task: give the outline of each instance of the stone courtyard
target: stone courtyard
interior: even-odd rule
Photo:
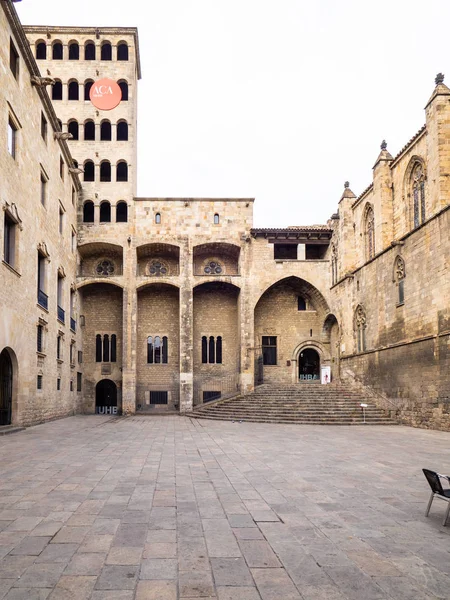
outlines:
[[[449,433],[400,427],[328,427],[197,421],[179,416],[117,418],[102,416],[77,416],[41,425],[0,439],[1,466],[0,471],[0,598],[15,599],[171,600],[189,598],[215,598],[219,600],[355,600],[448,598],[450,594],[450,527],[441,527],[445,504],[436,499],[429,518],[423,517],[430,490],[420,470],[422,466],[450,473]]]

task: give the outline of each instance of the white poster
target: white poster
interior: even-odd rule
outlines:
[[[321,383],[324,384],[329,384],[331,381],[331,367],[329,366],[322,366],[321,369]]]

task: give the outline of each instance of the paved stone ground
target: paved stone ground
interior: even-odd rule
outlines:
[[[323,427],[200,421],[179,417],[137,417],[124,419],[80,416],[46,424],[0,440],[0,598],[18,599],[169,600],[193,598],[215,598],[219,600],[366,600],[391,599],[420,600],[450,597],[450,527],[440,526],[445,504],[436,500],[429,519],[423,516],[429,494],[427,484],[420,470],[423,466],[450,473],[449,433],[394,427]]]

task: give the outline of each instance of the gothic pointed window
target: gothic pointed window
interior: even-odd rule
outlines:
[[[394,280],[396,284],[397,288],[397,306],[403,305],[405,296],[404,291],[404,285],[406,272],[405,269],[405,263],[402,257],[398,256],[395,260],[394,269]]]
[[[366,314],[364,309],[362,305],[358,305],[355,312],[355,329],[356,339],[357,353],[366,351],[366,329],[367,323]]]
[[[415,228],[425,221],[426,214],[425,207],[425,178],[423,164],[419,162],[414,167],[412,173],[412,194],[413,200],[414,222],[414,226]]]
[[[365,235],[366,255],[366,259],[370,260],[374,257],[375,253],[375,233],[374,212],[372,207],[369,204],[366,209],[365,216]]]

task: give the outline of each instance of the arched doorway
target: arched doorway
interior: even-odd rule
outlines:
[[[112,380],[104,379],[97,383],[96,388],[96,414],[117,414],[117,386]]]
[[[7,425],[11,424],[12,395],[13,389],[13,368],[11,358],[9,353],[5,348],[0,355],[0,425]]]
[[[318,352],[312,348],[306,348],[300,351],[298,358],[299,374],[299,380],[309,382],[320,382],[320,357]]]

